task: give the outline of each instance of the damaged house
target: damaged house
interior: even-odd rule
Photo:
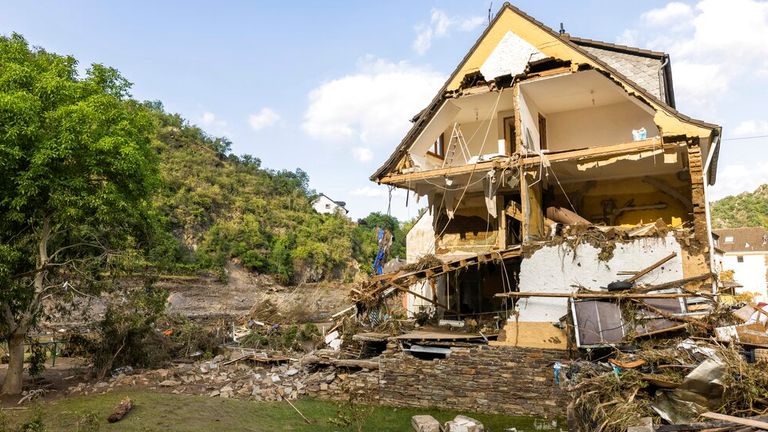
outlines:
[[[499,332],[495,345],[567,349],[566,323],[581,325],[575,339],[581,348],[621,339],[628,330],[617,314],[594,297],[581,299],[574,295],[580,288],[608,292],[619,282],[643,286],[657,308],[676,315],[696,312],[695,299],[685,297],[683,290],[693,282],[697,289],[715,290],[711,277],[712,249],[706,191],[715,182],[721,127],[688,117],[676,110],[670,60],[665,53],[573,37],[561,30],[556,32],[509,4],[505,4],[427,107],[413,118],[413,126],[389,158],[370,178],[377,183],[412,191],[428,203],[428,210],[408,235],[408,261],[414,264],[428,257],[432,262],[375,289],[394,288],[405,293],[405,304],[410,315],[426,310],[444,320],[497,319]],[[659,318],[631,331],[649,334],[672,326]]]

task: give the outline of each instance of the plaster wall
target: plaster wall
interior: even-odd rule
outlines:
[[[523,147],[529,151],[537,152],[540,148],[540,143],[538,127],[538,118],[539,110],[535,103],[530,98],[526,96],[524,91],[521,91],[519,97],[518,103],[521,121],[521,129]]]
[[[541,51],[511,31],[508,30],[484,62],[480,67],[480,71],[485,79],[488,80],[504,75],[510,74],[514,76],[523,72],[528,62],[538,60],[546,57]]]
[[[653,117],[632,102],[625,102],[591,108],[554,113],[547,115],[547,142],[549,151],[559,151],[603,146],[633,142],[632,129],[646,128],[648,138],[660,135],[658,129],[653,121]]]
[[[424,256],[428,254],[433,254],[435,249],[435,241],[434,220],[431,212],[425,212],[406,235],[406,263],[416,263]],[[423,306],[429,306],[429,303],[412,295],[406,295],[406,302],[405,306],[409,316],[416,312]],[[430,298],[432,297],[431,289],[426,281],[420,281],[410,287],[410,290]]]
[[[756,293],[760,296],[759,301],[768,301],[768,268],[766,268],[768,258],[768,254],[742,254],[743,262],[738,262],[739,253],[728,253],[722,257],[722,266],[724,270],[734,270],[734,280],[744,287],[737,289],[737,293],[744,293],[751,292]]]
[[[664,238],[641,238],[625,243],[617,243],[611,259],[606,262],[599,259],[600,250],[588,244],[581,244],[574,250],[567,245],[547,246],[537,250],[529,257],[522,260],[519,278],[519,291],[524,292],[543,292],[570,293],[576,290],[570,285],[577,284],[596,290],[605,287],[611,282],[625,278],[615,274],[619,271],[639,271],[675,251],[678,255],[659,268],[640,279],[639,283],[661,283],[684,278],[681,248],[674,235],[670,234]],[[527,299],[521,299],[518,304],[520,322],[556,322],[567,313],[567,298],[538,298],[532,297]]]

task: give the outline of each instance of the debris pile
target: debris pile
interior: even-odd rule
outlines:
[[[178,363],[164,369],[137,371],[124,368],[115,372],[110,379],[89,384],[81,383],[68,389],[70,395],[99,394],[127,387],[140,387],[180,394],[206,395],[211,397],[252,399],[258,401],[294,400],[304,395],[323,396],[329,399],[345,400],[351,394],[356,394],[360,400],[367,400],[372,396],[370,390],[377,378],[361,367],[375,367],[371,364],[340,364],[336,366],[329,357],[325,362],[318,360],[317,355],[304,359],[258,353],[241,354],[233,351],[233,358],[228,359],[220,355],[211,360],[192,363]]]

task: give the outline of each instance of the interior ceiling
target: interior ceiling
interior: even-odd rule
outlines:
[[[499,93],[493,92],[459,98],[452,101],[462,110],[456,116],[455,120],[461,124],[487,120],[490,111],[492,110],[498,98],[498,106],[495,112],[511,110],[514,110],[514,97],[511,89],[505,89],[499,99]]]
[[[532,101],[543,113],[548,114],[614,104],[627,101],[629,97],[623,89],[606,77],[594,70],[590,70],[521,84],[521,88],[527,100]]]

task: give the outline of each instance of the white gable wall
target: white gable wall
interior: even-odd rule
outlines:
[[[734,270],[734,280],[743,286],[743,288],[738,288],[736,293],[745,293],[749,292],[756,293],[760,296],[758,301],[768,301],[768,269],[766,266],[768,263],[768,254],[756,253],[748,253],[740,254],[736,252],[731,253],[729,252],[722,257],[722,264],[723,270]],[[743,262],[737,262],[740,255]]]
[[[542,59],[546,57],[542,52],[538,50],[532,45],[512,32],[508,31],[480,68],[480,72],[487,81],[508,74],[515,75],[523,72],[526,66],[530,61]]]

